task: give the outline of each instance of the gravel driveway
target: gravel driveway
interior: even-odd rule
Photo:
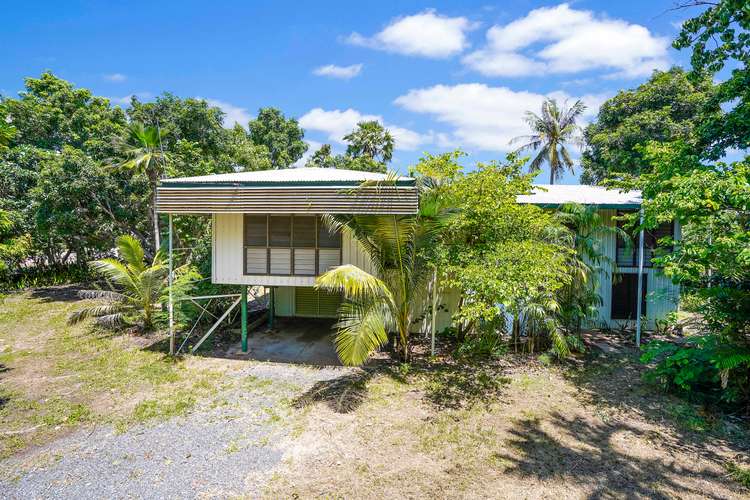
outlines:
[[[0,483],[0,498],[21,499],[40,498],[163,498],[228,497],[242,495],[257,496],[279,466],[289,445],[295,414],[286,402],[302,393],[318,381],[339,377],[347,371],[342,368],[314,368],[272,363],[252,363],[227,375],[250,381],[254,388],[238,383],[206,402],[202,403],[187,416],[129,428],[125,433],[118,433],[110,426],[82,430],[0,465],[4,473]]]

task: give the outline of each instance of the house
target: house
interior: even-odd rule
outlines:
[[[171,214],[203,214],[212,218],[212,283],[263,287],[270,289],[272,317],[335,317],[341,300],[339,296],[318,291],[313,288],[316,276],[338,265],[353,264],[369,272],[373,272],[369,259],[357,242],[345,234],[331,234],[320,218],[326,214],[416,214],[418,209],[418,192],[415,179],[376,173],[324,168],[291,169],[233,173],[163,180],[157,190],[157,210],[161,213]],[[608,325],[613,327],[637,317],[638,258],[629,248],[608,236],[604,242],[605,253],[616,264],[614,269],[604,269],[599,280],[603,299],[598,318],[592,318],[592,326]],[[608,224],[615,224],[613,217],[623,211],[638,210],[641,201],[638,193],[619,193],[599,186],[539,186],[532,194],[519,197],[519,202],[554,208],[567,201],[595,205],[601,210]],[[656,239],[667,232],[678,235],[679,227],[669,226],[645,237],[646,256],[644,260],[642,310],[649,324],[675,308],[679,290],[651,264],[651,253]],[[457,300],[448,290],[439,300],[442,305],[436,319],[438,331],[450,325]],[[424,320],[414,327],[424,331],[429,323]],[[243,349],[246,349],[246,331],[243,327]]]
[[[371,263],[357,242],[346,235],[330,233],[320,218],[325,214],[416,214],[418,209],[418,194],[415,180],[407,177],[392,178],[385,174],[338,169],[316,168],[297,168],[167,179],[163,180],[157,190],[157,211],[166,214],[202,214],[212,217],[212,282],[219,284],[262,286],[271,291],[271,316],[311,318],[335,317],[341,300],[339,296],[318,291],[313,288],[316,276],[337,265],[352,264],[372,273]],[[243,333],[243,351],[247,342]]]
[[[599,293],[602,298],[597,317],[591,319],[588,326],[617,328],[621,326],[633,326],[637,315],[639,252],[639,235],[634,235],[633,243],[629,244],[611,234],[605,234],[601,240],[601,250],[610,262],[602,266],[598,277]],[[623,223],[616,220],[617,215],[640,210],[641,202],[640,191],[621,192],[599,186],[577,185],[536,185],[533,193],[517,197],[520,203],[528,203],[547,208],[555,208],[570,202],[596,206],[605,224],[615,226]],[[658,240],[666,236],[671,236],[677,241],[680,237],[680,227],[678,223],[667,223],[652,231],[645,232],[643,244],[644,250],[641,295],[641,317],[645,318],[644,328],[653,328],[656,320],[677,309],[679,294],[679,286],[672,283],[652,261]]]

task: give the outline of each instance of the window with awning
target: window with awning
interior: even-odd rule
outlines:
[[[301,215],[264,215],[244,214],[244,233],[243,237],[245,262],[244,275],[315,276],[341,264],[341,233],[331,232],[319,216]]]

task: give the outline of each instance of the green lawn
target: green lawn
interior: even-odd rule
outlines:
[[[208,359],[197,358],[175,361],[161,353],[144,348],[157,339],[127,335],[115,336],[86,324],[67,325],[68,314],[86,305],[84,301],[74,300],[74,291],[66,288],[7,295],[0,298],[0,429],[0,458],[9,456],[30,445],[42,443],[83,424],[96,423],[112,423],[122,430],[133,423],[185,413],[200,399],[216,391],[221,382],[221,373],[227,367]]]

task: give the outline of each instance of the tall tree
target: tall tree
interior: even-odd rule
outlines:
[[[304,136],[304,131],[299,125],[296,119],[286,118],[280,110],[268,107],[260,109],[257,117],[249,122],[249,134],[253,143],[265,146],[270,154],[271,164],[274,169],[287,168],[300,159],[309,147],[303,140]]]
[[[145,127],[140,122],[133,122],[127,128],[126,134],[117,141],[119,154],[125,159],[117,165],[120,167],[134,170],[145,175],[148,179],[151,199],[150,204],[150,216],[153,232],[153,249],[155,253],[160,247],[160,233],[159,222],[156,204],[156,189],[159,181],[163,175],[170,157],[164,150],[162,142],[163,133],[156,127],[149,126]]]
[[[510,143],[523,142],[525,143],[516,150],[516,154],[527,150],[537,152],[529,166],[530,171],[536,171],[546,162],[550,168],[550,184],[560,179],[567,168],[574,173],[574,163],[567,148],[569,143],[580,143],[580,129],[576,123],[577,118],[584,112],[586,106],[579,99],[570,108],[560,107],[555,99],[547,99],[542,103],[541,116],[527,110],[525,120],[533,133],[529,135],[516,137]]]
[[[644,155],[644,148],[649,141],[667,142],[679,140],[699,150],[702,142],[699,131],[705,120],[718,118],[723,112],[715,99],[715,89],[710,77],[690,78],[684,70],[675,67],[667,71],[655,71],[648,81],[634,89],[621,91],[602,105],[594,122],[587,126],[584,132],[586,147],[582,157],[583,172],[580,181],[589,184],[597,184],[616,174],[639,175],[652,169]]]
[[[708,145],[704,155],[710,159],[720,159],[728,148],[745,149],[750,148],[750,33],[750,6],[746,0],[719,0],[712,2],[693,0],[683,0],[678,6],[685,8],[693,7],[704,9],[700,14],[682,24],[680,34],[673,44],[676,49],[692,48],[691,61],[694,79],[699,80],[705,74],[714,75],[726,67],[730,69],[728,76],[717,84],[717,90],[713,97],[714,104],[723,104],[727,109],[726,113],[710,114],[700,127],[700,134]]]
[[[350,159],[343,155],[336,155],[332,154],[331,145],[329,144],[323,144],[320,148],[311,155],[305,165],[307,167],[330,168],[342,168],[344,169],[349,168]]]
[[[355,129],[343,138],[347,143],[347,155],[352,158],[365,158],[379,163],[384,166],[391,161],[394,147],[394,140],[392,134],[377,121],[364,121],[358,123]]]

